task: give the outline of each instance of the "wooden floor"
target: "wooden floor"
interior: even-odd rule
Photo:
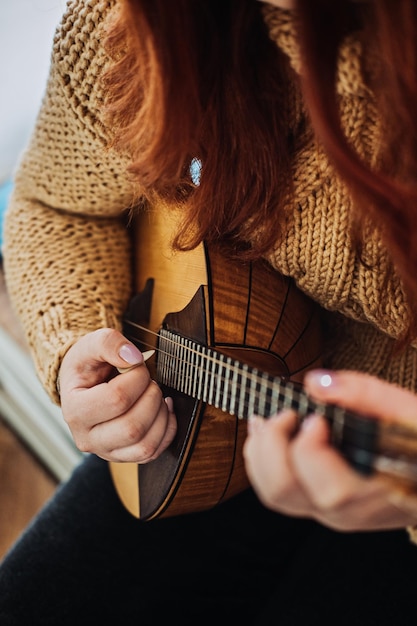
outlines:
[[[14,541],[45,502],[52,494],[56,488],[57,484],[55,480],[10,429],[0,414],[0,560]],[[24,349],[26,346],[20,326],[15,318],[8,299],[0,259],[0,324]]]
[[[57,485],[56,481],[27,449],[9,428],[0,415],[0,561],[7,550],[48,498],[52,495]]]

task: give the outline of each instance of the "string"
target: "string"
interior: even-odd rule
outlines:
[[[230,357],[233,363],[221,362],[219,357],[228,358],[227,356],[209,346],[202,345],[202,349],[210,351],[214,354],[203,353],[178,341],[176,341],[166,336],[163,336],[164,341],[176,347],[182,348],[186,350],[188,354],[194,354],[199,358],[214,364],[220,364],[234,374],[241,374],[244,363]],[[245,376],[248,378],[252,377],[256,382],[273,383],[267,388],[273,392],[275,384],[280,386],[282,381],[279,376],[275,376],[273,381],[266,381],[262,378],[265,375],[271,376],[255,367],[248,366],[249,370],[245,371]],[[178,365],[189,365],[196,369],[196,365],[187,359],[183,359],[179,356],[155,346],[148,342],[140,340],[143,345],[148,348],[152,348],[160,354],[176,360]],[[154,336],[159,337],[161,333],[152,331],[131,321],[126,321],[131,325]],[[226,377],[220,377],[220,381],[224,382],[228,380]],[[192,339],[184,337],[184,340],[195,343]],[[131,334],[130,338],[137,341],[139,340]],[[204,371],[202,364],[199,371]],[[288,387],[293,385],[288,382]],[[174,368],[172,368],[171,372],[175,372]]]
[[[197,355],[199,357],[203,357],[206,361],[218,364],[220,355],[227,359],[227,357],[220,352],[211,347],[200,344],[204,350],[209,350],[215,354],[213,356],[199,351],[178,341],[177,341],[165,336],[163,338],[167,343],[171,343],[173,346],[186,349],[189,353]],[[152,344],[148,342],[140,340],[132,335],[131,334],[130,339],[141,342],[145,347],[153,349],[162,355],[177,359],[178,363],[181,364],[192,365],[191,361],[184,359],[183,360],[171,353],[156,347]],[[232,364],[222,363],[225,366],[233,373],[241,373],[241,367],[245,364],[236,359],[231,358],[233,362]],[[157,337],[161,336],[159,332],[156,332],[133,322],[126,320],[127,323],[139,329]],[[248,366],[250,371],[257,370],[261,375],[265,373],[254,367]],[[192,343],[198,343],[193,340],[183,336],[183,339]],[[278,380],[279,376],[276,376],[277,384],[279,384]],[[240,365],[235,367],[234,363],[238,363]],[[260,378],[255,373],[253,377]]]
[[[170,377],[173,372],[175,380],[166,382],[169,388],[172,381],[174,388],[181,392],[178,383],[180,376],[185,394],[199,399],[239,417],[249,417],[249,406],[252,412],[267,418],[284,408],[294,409],[297,414],[299,427],[308,414],[319,413],[325,417],[331,428],[331,439],[333,444],[342,451],[344,444],[348,444],[348,450],[343,453],[353,466],[366,474],[379,456],[376,447],[376,428],[383,428],[389,437],[393,425],[396,442],[389,455],[385,452],[385,457],[395,459],[395,448],[401,455],[403,451],[397,431],[398,424],[392,425],[388,422],[376,421],[372,418],[350,412],[340,406],[318,403],[309,398],[306,392],[292,382],[248,366],[242,372],[243,363],[202,344],[198,344],[204,351],[209,350],[212,354],[199,351],[190,346],[125,319],[128,324],[156,337],[160,337],[169,344],[182,349],[188,355],[193,354],[197,356],[197,363],[186,358],[154,346],[147,342],[141,342],[144,346],[152,348],[169,359],[169,367],[165,362],[164,367]],[[204,365],[210,362],[214,363],[222,369],[239,374],[245,379],[246,383],[242,385],[237,378],[232,380],[216,372],[207,370],[208,377],[213,374],[217,380],[226,383],[222,393],[226,393],[226,404],[223,398],[219,405],[212,398],[217,397],[218,385],[215,393],[206,400],[203,393],[200,397],[187,391],[189,384],[193,385],[198,371],[205,372]],[[416,432],[403,425],[401,439],[406,440],[416,437]],[[247,382],[256,381],[261,387],[255,399],[250,394],[254,387]],[[228,385],[232,386],[236,393],[231,406],[232,399],[228,390]],[[184,341],[196,345],[197,343],[189,338],[178,335]],[[272,393],[275,389],[278,393],[274,397],[265,395],[268,390]],[[219,357],[230,359],[233,363],[222,361]],[[181,365],[185,366],[182,372],[178,372]],[[174,368],[173,363],[177,363],[178,367]]]
[[[183,388],[188,388],[194,381],[195,377],[192,372],[213,375],[213,372],[207,369],[207,364],[211,362],[221,368],[222,373],[216,372],[215,377],[218,382],[232,385],[238,395],[237,402],[239,407],[247,411],[251,404],[256,403],[253,397],[242,398],[242,394],[254,385],[259,385],[257,400],[264,404],[268,406],[273,414],[272,408],[276,405],[277,411],[290,403],[291,408],[297,408],[299,416],[304,416],[308,413],[323,407],[309,399],[306,393],[296,387],[293,382],[284,380],[278,376],[273,376],[225,355],[205,345],[201,345],[202,350],[211,350],[212,354],[202,352],[164,335],[162,339],[167,343],[179,348],[188,355],[196,355],[199,363],[194,363],[189,359],[154,346],[148,342],[140,341],[144,346],[152,348],[169,359],[169,365],[165,364],[164,374],[174,375],[174,385],[180,375]],[[128,324],[156,337],[160,337],[160,334],[136,323],[126,320]],[[188,365],[192,373],[188,375],[178,371],[181,366],[186,370]],[[238,377],[231,380],[230,374],[244,378],[246,384],[241,384]],[[182,336],[183,340],[194,344],[197,342]],[[223,375],[224,369],[229,373],[229,378]],[[279,405],[278,401],[279,396],[285,393]],[[221,360],[230,358],[231,362]],[[176,368],[171,365],[176,362]],[[135,336],[130,338],[138,340]],[[278,393],[273,397],[274,392]]]
[[[278,376],[273,376],[254,368],[250,367],[242,373],[243,364],[239,360],[228,357],[212,348],[200,344],[203,350],[210,350],[213,354],[204,353],[164,335],[163,340],[175,347],[183,348],[187,353],[196,355],[202,361],[199,365],[168,351],[155,347],[150,342],[140,341],[145,346],[154,349],[161,354],[180,365],[189,366],[196,373],[197,371],[204,372],[203,364],[209,362],[218,364],[231,372],[244,376],[247,381],[258,383],[263,389],[272,393],[278,389],[278,394],[287,392],[287,397],[277,404],[277,398],[268,398],[268,404],[273,405],[275,400],[278,411],[291,402],[291,407],[298,412],[300,418],[305,417],[308,413],[319,412],[330,422],[334,421],[334,416],[331,412],[337,412],[339,419],[346,420],[346,424],[352,431],[360,432],[369,421],[369,417],[349,412],[342,407],[328,404],[318,403],[311,399],[303,389],[298,387],[291,381],[284,380]],[[156,332],[129,320],[125,320],[126,323],[146,333],[157,337],[161,336],[160,332]],[[249,385],[242,385],[236,378],[234,382],[238,393],[248,389]],[[227,384],[231,382],[230,378],[225,377],[217,372],[216,376],[218,380]],[[181,379],[188,383],[194,380],[192,375],[185,376],[182,372]],[[244,399],[240,404],[246,411],[252,401]],[[178,374],[178,368],[165,366],[168,373]],[[219,356],[232,359],[232,363],[220,361]],[[191,343],[197,343],[186,337],[181,338]],[[132,336],[135,341],[139,339]]]
[[[249,408],[266,418],[287,407],[293,409],[298,413],[299,425],[309,413],[319,412],[325,417],[331,426],[331,436],[333,444],[340,449],[351,465],[361,472],[367,474],[375,468],[375,462],[381,455],[376,446],[376,429],[382,427],[390,432],[391,422],[383,423],[361,415],[352,413],[339,406],[319,404],[310,399],[302,389],[298,388],[290,381],[285,381],[278,376],[273,376],[242,363],[207,346],[200,344],[202,350],[213,353],[202,352],[190,346],[153,331],[129,320],[124,320],[128,324],[156,337],[160,337],[169,344],[178,347],[188,355],[197,355],[197,363],[173,353],[157,348],[146,342],[142,342],[144,346],[151,347],[170,359],[170,365],[163,364],[166,372],[175,374],[173,384],[178,384],[177,376],[181,378],[181,386],[188,385],[190,381],[195,382],[195,376],[184,374],[184,370],[197,373],[198,369],[202,372],[207,371],[208,378],[213,375],[218,381],[225,382],[225,391],[229,383],[237,393],[233,400],[234,404],[227,410],[232,414],[243,417],[249,417]],[[225,378],[217,372],[209,371],[202,367],[211,361],[221,368],[241,375],[247,383],[241,385],[238,379]],[[278,390],[278,395],[274,397],[268,396],[262,391],[263,396],[258,395],[255,400],[250,394],[254,389],[252,384],[247,385],[248,380],[260,384],[262,389],[273,392],[275,386]],[[399,454],[404,454],[400,441],[393,441],[394,447],[384,454],[386,459],[396,459],[395,448]],[[211,384],[207,401],[202,393],[201,398],[184,390],[185,394],[195,397],[224,410],[224,401],[221,408],[213,399]],[[402,438],[415,437],[415,432],[403,425]],[[195,341],[179,335],[183,341],[196,345]],[[264,412],[260,411],[260,403],[257,410],[254,409],[258,400],[264,408]],[[398,440],[397,424],[394,424],[394,435]],[[182,372],[178,372],[181,364],[186,366]],[[232,363],[225,362],[220,358],[231,359]],[[227,395],[226,407],[231,398]],[[219,390],[218,386],[215,393],[216,399]],[[174,361],[179,367],[171,366]],[[268,407],[269,414],[264,413]],[[177,385],[176,390],[182,390]]]

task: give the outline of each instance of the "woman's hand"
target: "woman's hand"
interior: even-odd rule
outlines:
[[[176,432],[176,421],[170,397],[164,400],[160,388],[151,378],[140,351],[119,332],[111,329],[102,329],[85,335],[71,347],[63,359],[60,371],[60,390],[62,411],[77,446],[81,451],[94,453],[106,460],[112,461],[145,463],[156,458],[172,441]],[[124,374],[115,375],[117,369],[128,369]]]
[[[286,411],[266,420],[255,416],[249,420],[249,433],[244,448],[245,463],[249,478],[260,499],[268,508],[289,515],[313,518],[332,528],[343,531],[387,529],[417,524],[417,505],[415,499],[404,496],[386,481],[378,477],[366,478],[359,475],[329,443],[329,428],[324,418],[316,415],[307,417],[299,431],[294,412]],[[417,420],[417,396],[410,392],[365,374],[350,372],[330,372],[314,371],[306,375],[305,389],[317,401],[342,405],[347,409],[383,419]]]

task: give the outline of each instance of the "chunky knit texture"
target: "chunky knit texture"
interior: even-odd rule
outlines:
[[[67,349],[84,333],[103,326],[120,328],[120,319],[132,290],[131,245],[126,223],[127,210],[132,204],[133,190],[126,174],[127,161],[110,148],[113,130],[105,126],[102,110],[103,98],[100,76],[109,63],[101,45],[104,24],[115,9],[116,0],[71,0],[55,37],[50,76],[41,110],[30,142],[21,160],[15,179],[15,190],[7,215],[4,253],[7,283],[14,306],[25,330],[40,379],[53,399],[59,403],[56,384],[60,362]],[[401,285],[390,278],[385,284],[391,266],[375,227],[369,226],[365,242],[365,251],[371,270],[359,262],[350,238],[352,207],[348,193],[311,134],[299,138],[299,148],[294,155],[295,197],[288,219],[285,238],[269,259],[278,271],[293,277],[301,288],[325,308],[329,328],[327,365],[367,371],[413,389],[417,389],[416,352],[412,347],[400,355],[392,356],[393,341],[406,327],[408,316]],[[347,41],[340,54],[338,89],[343,122],[351,142],[362,155],[372,162],[378,149],[378,124],[372,97],[362,79],[360,68],[360,47],[356,41]],[[293,70],[299,71],[299,57],[293,22],[288,12],[267,6],[264,13],[272,38],[287,55]],[[296,129],[304,108],[294,83],[287,86],[293,95],[290,99],[289,122]]]

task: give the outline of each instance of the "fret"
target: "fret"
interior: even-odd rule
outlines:
[[[181,369],[180,378],[181,382],[180,389],[184,394],[186,392],[187,374],[186,376],[187,364],[188,360],[185,359],[185,341],[183,337],[180,343],[180,351]]]
[[[240,369],[240,386],[239,401],[238,406],[237,415],[242,415],[243,417],[247,417],[247,413],[245,409],[247,405],[247,379],[248,367],[245,363]]]
[[[224,390],[225,384],[225,380],[224,367],[223,363],[224,359],[223,355],[220,354],[217,360],[216,373],[217,378],[216,385],[215,406],[220,409],[221,403],[221,398],[226,395]]]
[[[203,364],[204,366],[204,351],[202,346],[199,352],[199,366],[197,378],[198,378],[198,385],[197,392],[195,395],[196,398],[200,400],[202,397],[202,392],[203,376],[202,374],[204,369]]]
[[[230,392],[228,395],[229,399],[228,410],[232,415],[236,415],[237,413],[236,409],[238,381],[239,371],[237,367],[232,367],[232,377],[230,380]],[[229,367],[233,360],[229,357],[227,360]]]
[[[198,375],[200,363],[200,355],[201,353],[199,344],[196,349],[191,352],[191,360],[192,364],[191,371],[191,378],[192,386],[190,389],[190,396],[195,398],[198,381]]]
[[[175,345],[175,349],[173,353],[169,353],[171,354],[168,364],[169,362],[169,367],[167,373],[167,381],[169,385],[175,386],[176,384],[175,376],[177,371],[178,371],[176,366],[177,358],[176,352],[177,348]],[[166,348],[165,349],[169,351],[168,348],[172,346],[167,342],[166,344]]]
[[[187,340],[187,351],[188,355],[187,360],[187,380],[186,391],[187,395],[191,395],[194,378],[195,377],[194,372],[194,366],[195,352],[191,349],[191,344],[190,340]]]
[[[222,397],[222,404],[221,409],[225,412],[230,412],[232,406],[233,408],[236,395],[236,386],[235,382],[236,368],[231,368],[230,366],[232,361],[230,357],[226,357],[226,362],[224,368],[225,375],[224,376],[224,383]],[[232,379],[230,375],[232,371]]]
[[[265,401],[264,410],[262,414],[262,416],[266,417],[272,414],[272,405],[273,389],[272,385],[269,384],[269,377],[266,373],[264,376],[265,376],[267,382],[265,385]]]
[[[212,352],[209,348],[207,355],[207,361],[206,378],[207,382],[206,385],[207,389],[206,396],[205,400],[208,404],[213,405],[214,375],[214,364],[212,356]]]
[[[167,373],[167,366],[168,354],[165,347],[166,342],[164,337],[160,336],[158,346],[158,369],[161,373],[160,372],[160,377],[161,381],[165,381]]]
[[[190,368],[192,352],[189,351],[189,341],[185,339],[184,344],[184,359],[185,363],[184,370],[184,391],[188,396],[190,392],[189,385],[190,387]]]
[[[162,328],[159,339],[158,378],[162,383],[241,418],[245,418],[254,413],[267,417],[285,408],[295,409],[303,416],[315,409],[306,395],[299,392],[293,383],[284,381],[279,377],[275,377],[231,358],[187,338],[182,337]]]
[[[294,397],[291,393],[291,400],[297,403],[297,410],[300,415],[304,417],[307,415],[308,407],[308,399],[306,395],[304,394],[297,394],[298,398],[299,399],[295,398]],[[294,408],[292,405],[290,408]]]
[[[259,403],[260,381],[260,377],[259,372],[256,368],[252,374],[254,380],[253,381],[253,407],[250,407],[248,411],[251,410],[252,414],[259,415]]]
[[[282,409],[283,406],[285,401],[285,396],[282,391],[281,385],[277,385],[277,386],[273,388],[271,399],[271,413],[275,414],[277,412]]]
[[[162,351],[161,355],[163,358],[163,380],[168,382],[170,381],[169,377],[172,370],[171,363],[172,357],[171,353],[167,352],[166,343],[165,339],[162,344]]]
[[[355,467],[364,473],[369,472],[373,466],[377,432],[376,420],[366,419],[351,414],[339,407],[313,402],[297,384],[259,370],[205,346],[163,328],[159,333],[157,371],[157,380],[170,387],[223,410],[241,419],[247,418],[254,413],[267,418],[285,408],[296,410],[301,422],[308,414],[317,413],[323,415],[330,425],[332,442],[350,462]]]
[[[172,353],[170,363],[170,370],[168,374],[168,380],[172,386],[176,387],[178,379],[178,369],[177,365],[178,359],[178,346],[174,344],[174,350]],[[167,344],[167,349],[168,351],[168,346],[171,347],[171,343]]]
[[[243,418],[244,416],[243,412],[238,410],[241,403],[242,376],[241,368],[234,367],[235,389],[235,396],[233,405],[230,406],[230,411],[233,415],[237,415],[238,417]]]
[[[204,351],[200,373],[201,383],[201,394],[199,398],[205,402],[207,402],[207,371],[208,373],[207,367],[208,361],[206,351]]]
[[[161,351],[160,353],[160,357],[158,357],[158,361],[159,363],[159,358],[162,358],[162,360],[163,380],[166,380],[169,372],[170,370],[169,362],[171,358],[171,354],[167,353],[166,346],[166,341],[164,340],[160,342],[160,347]]]
[[[184,339],[182,337],[180,344],[180,372],[179,374],[181,383],[180,386],[180,391],[184,393],[185,393],[186,377],[186,361],[184,357],[185,353]]]
[[[261,373],[261,381],[259,385],[260,387],[258,397],[258,407],[257,411],[260,416],[265,416],[266,407],[268,403],[268,384],[267,386],[268,379],[268,375],[265,373]]]
[[[249,401],[247,407],[247,416],[253,415],[256,411],[255,410],[256,392],[257,382],[257,370],[255,369],[250,377],[249,396]]]
[[[210,355],[210,376],[209,393],[207,401],[210,405],[215,406],[214,395],[215,391],[216,373],[216,369],[217,361],[213,358],[213,354],[211,349],[209,353]]]
[[[169,379],[173,386],[178,387],[179,375],[179,344],[175,342],[174,347],[174,351],[173,355],[171,373],[170,371]]]
[[[179,344],[180,343],[176,342],[172,345],[174,345],[173,360],[173,364],[172,371],[171,371],[169,379],[173,386],[177,388],[178,387],[179,366]],[[168,344],[167,347],[168,349]]]

